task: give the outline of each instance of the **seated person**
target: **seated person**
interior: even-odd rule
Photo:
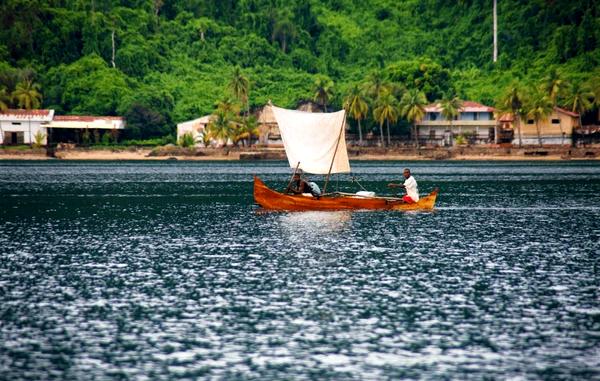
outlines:
[[[403,184],[396,184],[392,183],[388,184],[388,187],[397,188],[403,188],[406,190],[406,194],[402,198],[403,201],[407,203],[415,203],[419,201],[419,194],[417,182],[411,174],[410,169],[405,168],[403,172],[403,177],[404,175],[405,180]]]
[[[308,182],[303,179],[299,173],[295,173],[293,177],[292,181],[284,193],[299,194],[309,193],[318,198],[321,194],[320,190],[317,184],[313,182]]]

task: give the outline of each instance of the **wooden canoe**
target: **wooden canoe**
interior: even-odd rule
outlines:
[[[427,211],[433,210],[438,193],[437,189],[426,196],[421,198],[417,203],[409,204],[396,197],[369,197],[347,194],[334,193],[325,195],[318,198],[310,196],[284,194],[273,190],[267,187],[256,175],[254,178],[254,196],[255,202],[263,208],[268,210],[291,211],[304,211],[315,210],[319,211],[336,210],[385,210],[414,211],[416,210]]]

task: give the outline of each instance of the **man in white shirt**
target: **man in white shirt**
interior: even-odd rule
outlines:
[[[407,203],[414,203],[419,201],[419,195],[417,182],[411,174],[410,169],[405,168],[403,172],[403,177],[404,175],[405,180],[403,184],[397,184],[391,183],[387,186],[393,188],[398,187],[406,189],[406,195],[402,199]]]

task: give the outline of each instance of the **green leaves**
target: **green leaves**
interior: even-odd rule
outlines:
[[[502,96],[505,88],[515,79],[522,87],[527,81],[538,84],[548,76],[546,92],[554,103],[567,106],[567,84],[575,82],[600,83],[593,71],[600,65],[599,3],[587,0],[525,1],[508,0],[499,2],[499,63],[492,65],[491,3],[479,1],[446,2],[439,0],[372,1],[332,0],[325,1],[221,0],[168,1],[138,0],[117,1],[107,0],[80,1],[0,0],[0,83],[10,98],[18,83],[30,78],[43,86],[35,90],[44,95],[42,106],[55,108],[58,112],[132,116],[140,136],[172,131],[176,123],[212,112],[215,100],[228,96],[231,74],[237,66],[252,82],[252,96],[244,95],[243,86],[233,92],[245,109],[263,105],[270,99],[282,107],[295,107],[299,101],[313,99],[328,109],[348,108],[347,98],[335,93],[348,95],[348,90],[359,86],[370,100],[368,116],[354,115],[368,126],[373,125],[373,103],[386,91],[398,100],[402,99],[406,89],[415,89],[429,99],[439,99],[447,93],[489,105]],[[12,73],[33,67],[40,76],[27,78]],[[561,74],[549,88],[554,68]]]

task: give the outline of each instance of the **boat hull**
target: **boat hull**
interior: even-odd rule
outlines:
[[[336,210],[385,210],[412,211],[416,210],[425,211],[433,210],[437,196],[437,189],[421,199],[416,203],[409,204],[404,202],[399,198],[367,197],[351,195],[341,195],[323,196],[319,198],[309,196],[297,195],[290,195],[277,192],[267,187],[256,175],[254,178],[254,196],[255,202],[263,208],[268,210],[291,211],[304,211],[315,210],[319,211]]]

